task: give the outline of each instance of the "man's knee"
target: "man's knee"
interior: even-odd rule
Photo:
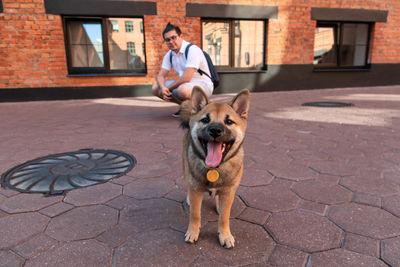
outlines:
[[[183,100],[186,100],[191,98],[191,95],[193,87],[187,84],[182,84],[177,88],[179,97]]]

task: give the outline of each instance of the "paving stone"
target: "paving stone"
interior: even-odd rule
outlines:
[[[164,196],[175,188],[173,181],[160,178],[148,178],[146,179],[139,179],[125,186],[124,187],[123,194],[140,200],[147,199],[155,198],[159,198]]]
[[[300,181],[314,179],[317,175],[317,173],[308,167],[300,164],[289,164],[289,165],[283,168],[278,168],[275,166],[270,167],[268,170],[275,176],[281,178],[283,178],[295,181]]]
[[[126,175],[116,178],[113,179],[109,182],[120,185],[125,185],[130,183],[138,179],[139,178],[135,178],[127,175]]]
[[[134,236],[115,250],[113,262],[118,266],[186,266],[195,260],[198,254],[194,246],[184,242],[182,233],[169,229],[160,229],[155,231],[142,232]]]
[[[5,249],[14,246],[31,237],[43,231],[48,223],[49,219],[48,217],[35,213],[24,213],[22,214],[18,214],[6,216],[0,219],[0,249]]]
[[[346,231],[353,233],[358,234],[376,239],[383,239],[395,236],[400,234],[400,219],[381,209],[374,207],[351,203],[348,204],[344,204],[333,206],[329,209],[328,217]]]
[[[17,252],[20,255],[27,259],[31,258],[36,255],[44,251],[57,244],[58,242],[43,233],[33,237],[25,242],[21,244],[20,244],[13,248],[13,251]]]
[[[118,246],[124,242],[130,237],[136,233],[134,230],[135,226],[130,224],[124,223],[120,223],[103,233],[99,236],[96,239],[101,242],[104,243],[108,244],[109,246],[114,248]]]
[[[0,204],[6,199],[6,197],[0,194]],[[0,206],[0,207],[1,207],[2,206]]]
[[[182,190],[177,189],[168,193],[165,197],[165,198],[179,202],[183,202],[186,201],[187,193],[186,191],[182,191]]]
[[[101,205],[97,205],[95,206],[81,207],[73,209],[52,219],[47,228],[45,233],[56,240],[63,241],[68,241],[92,238],[107,230],[117,223],[118,217],[118,211],[109,207]]]
[[[381,198],[375,195],[371,195],[363,193],[361,193],[355,192],[353,198],[353,202],[357,203],[362,204],[373,206],[380,208],[381,208],[382,204]]]
[[[19,213],[32,211],[36,211],[52,205],[59,202],[63,200],[63,196],[58,196],[46,197],[41,194],[19,194],[8,198],[0,205],[0,209],[1,209],[9,213]]]
[[[231,232],[235,239],[235,247],[231,249],[227,249],[220,246],[218,239],[217,228],[217,222],[208,223],[205,227],[201,229],[199,239],[195,245],[202,254],[210,260],[222,263],[231,266],[241,266],[253,263],[262,262],[266,260],[266,256],[270,253],[274,246],[274,242],[264,229],[260,226],[234,219],[230,221]]]
[[[339,185],[330,182],[314,181],[302,181],[304,182],[299,182],[295,184],[291,189],[303,198],[303,199],[316,202],[330,205],[331,204],[336,204],[340,203],[349,202],[352,197],[352,193],[348,190]]]
[[[341,249],[332,250],[313,254],[311,257],[312,266],[342,266],[351,267],[368,266],[372,267],[377,266],[388,266],[378,259],[377,258]]]
[[[155,164],[150,164],[146,165],[142,164],[139,161],[139,163],[128,175],[134,178],[151,178],[162,177],[171,172],[171,168],[170,167],[167,163],[163,162],[159,162]]]
[[[267,185],[272,182],[274,178],[272,174],[270,174],[267,170],[263,169],[249,168],[245,168],[243,174],[240,184],[244,186],[254,186]]]
[[[322,174],[327,174],[335,176],[344,176],[355,175],[357,172],[357,168],[352,166],[345,165],[344,163],[338,161],[326,160],[322,160],[318,161],[315,161],[311,163],[310,162],[310,167],[318,172]]]
[[[387,197],[382,199],[382,207],[386,210],[399,217],[400,217],[400,195],[395,195],[397,196]]]
[[[379,241],[374,239],[354,234],[350,233],[346,233],[345,235],[344,244],[343,248],[344,248],[348,250],[367,255],[379,258]]]
[[[375,195],[381,197],[395,194],[400,193],[400,186],[389,182],[387,180],[378,178],[356,177],[344,177],[340,183],[345,186],[349,188],[353,191],[364,193],[371,195]]]
[[[46,251],[38,256],[26,262],[25,266],[39,266],[37,267],[46,266],[63,266],[67,267],[86,266],[111,266],[111,249],[105,245],[95,240],[84,240],[82,241],[74,241],[66,243],[61,244],[61,245]]]
[[[98,204],[103,204],[110,200],[115,198],[122,194],[122,186],[110,183],[103,183],[101,184],[95,185],[83,188],[76,189],[71,191],[67,192],[65,197],[64,202],[77,206],[82,206]]]
[[[200,256],[193,262],[188,266],[191,267],[202,267],[206,266],[221,267],[226,267],[229,266],[221,263],[218,263],[214,261],[212,261],[204,257]]]
[[[107,206],[120,210],[124,209],[126,207],[134,205],[136,201],[135,199],[124,195],[122,195],[118,197],[114,199],[113,199],[106,203]]]
[[[0,250],[0,257],[1,261],[0,266],[9,267],[20,266],[22,267],[24,263],[24,259],[16,255],[10,251],[8,251]]]
[[[382,241],[382,259],[391,266],[400,266],[400,258],[399,254],[400,248],[400,237],[394,237],[396,238],[387,239]]]
[[[249,207],[247,207],[238,217],[239,219],[253,223],[261,225],[263,225],[271,214],[265,211],[256,209]]]
[[[21,194],[20,192],[8,189],[0,188],[0,194],[7,197],[11,197],[16,195]]]
[[[340,246],[340,240],[342,236],[342,231],[326,218],[311,213],[300,211],[288,211],[290,212],[273,213],[269,220],[265,225],[266,229],[274,236],[278,243],[284,245],[299,249],[308,252],[314,252],[336,248]]]
[[[327,206],[325,205],[310,201],[302,201],[302,202],[299,207],[300,210],[306,211],[314,213],[318,215],[324,216],[325,215],[327,210]]]
[[[74,208],[74,206],[63,202],[61,202],[44,209],[40,210],[39,212],[44,215],[51,217],[54,217],[59,215]]]
[[[295,195],[290,189],[292,183],[290,182],[279,179],[275,179],[270,185],[265,186],[253,187],[249,188],[243,193],[241,195],[248,206],[255,208],[272,212],[275,212],[291,210],[296,208],[300,202],[300,198]]]
[[[141,231],[146,231],[156,229],[166,228],[181,220],[185,220],[183,211],[180,204],[174,201],[165,199],[151,199],[149,200],[137,201],[134,206],[129,206],[123,209],[120,213],[120,223],[124,224],[128,224],[134,226],[134,231],[138,232]]]
[[[269,263],[274,266],[278,267],[283,266],[281,267],[292,266],[306,266],[308,255],[308,254],[296,249],[284,246],[278,245],[277,245],[273,251],[272,255],[269,257],[268,262]]]

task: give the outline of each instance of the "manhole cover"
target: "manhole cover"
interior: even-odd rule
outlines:
[[[355,105],[351,103],[337,102],[309,102],[307,103],[303,103],[302,106],[322,107],[348,107],[353,106]]]
[[[93,149],[82,150],[51,155],[32,160],[12,168],[2,175],[1,183],[3,187],[16,190],[22,192],[51,194],[61,194],[65,191],[88,186],[105,182],[113,178],[119,177],[130,171],[136,165],[136,159],[132,156],[123,152],[111,150]]]

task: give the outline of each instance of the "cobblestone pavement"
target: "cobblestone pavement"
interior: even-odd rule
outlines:
[[[231,216],[231,230],[236,239],[236,247],[229,250],[219,247],[216,231],[217,218],[211,197],[206,196],[202,208],[202,226],[199,240],[195,245],[184,243],[183,237],[188,221],[187,207],[184,203],[186,192],[181,165],[181,155],[183,130],[178,127],[179,122],[169,115],[178,108],[149,97],[135,98],[7,103],[0,103],[0,172],[4,173],[12,167],[33,159],[51,154],[91,148],[120,150],[132,155],[137,159],[138,165],[125,175],[105,183],[69,191],[63,195],[46,197],[41,194],[20,193],[9,189],[0,189],[0,266],[271,266],[400,266],[400,86],[319,90],[287,92],[252,93],[247,137],[244,146],[246,154],[244,175],[235,200]],[[355,107],[335,108],[304,107],[300,104],[312,101],[338,101],[355,103]],[[232,96],[218,95],[213,99],[226,100]]]

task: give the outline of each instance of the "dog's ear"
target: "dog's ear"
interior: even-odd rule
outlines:
[[[189,127],[189,123],[191,116],[195,114],[194,108],[193,108],[191,100],[185,100],[180,104],[179,117],[181,121],[181,127],[184,129],[188,129]]]
[[[247,119],[250,102],[250,93],[248,89],[243,89],[236,95],[230,103],[230,106],[238,113],[241,118],[246,119]]]
[[[185,129],[189,129],[189,124],[191,117],[197,113],[209,103],[209,100],[207,96],[201,88],[197,86],[195,86],[192,91],[191,98],[190,100],[187,100],[181,103],[180,108],[179,115],[181,122],[181,127]]]
[[[198,112],[206,106],[209,102],[209,100],[203,89],[198,86],[194,86],[192,91],[191,98],[191,102],[194,109],[196,113]]]

